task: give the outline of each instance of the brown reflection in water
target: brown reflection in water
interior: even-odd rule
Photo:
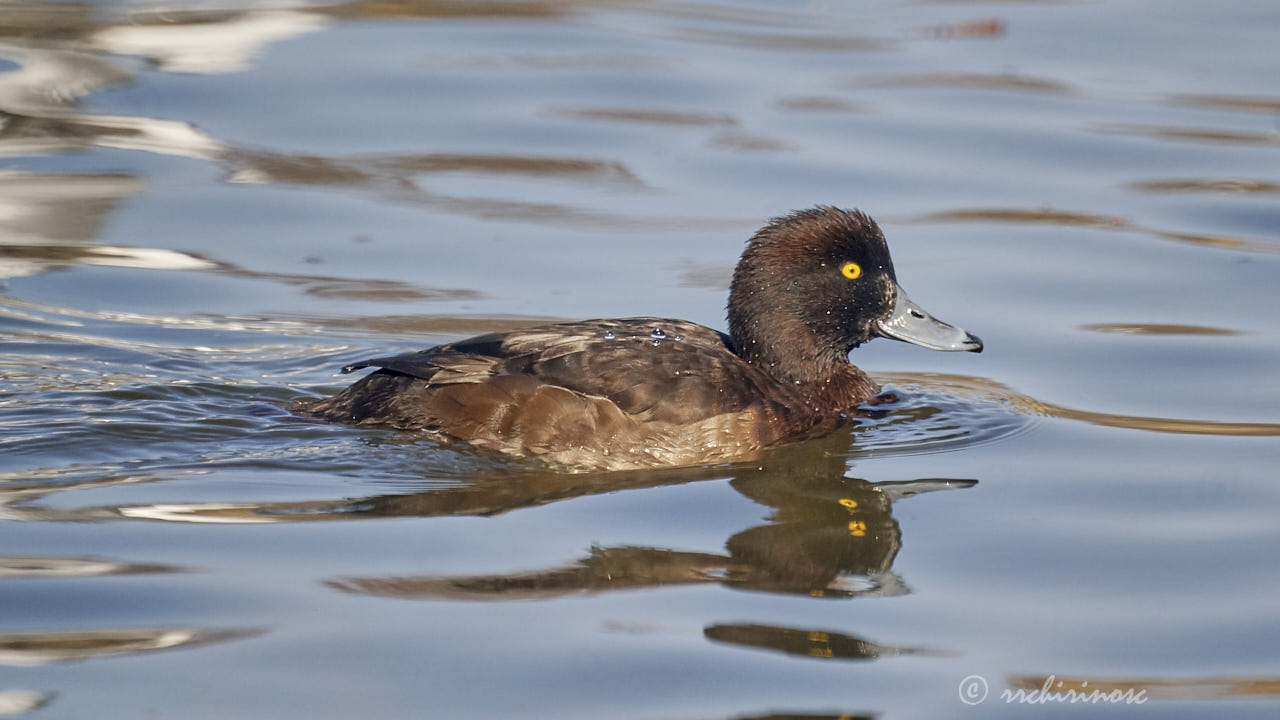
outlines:
[[[880,382],[922,385],[936,385],[953,393],[963,393],[967,389],[985,396],[1002,398],[1012,407],[1024,413],[1086,422],[1095,425],[1166,433],[1229,436],[1280,436],[1280,423],[1233,422],[1123,415],[1076,409],[1041,401],[1013,390],[1007,386],[990,379],[970,376],[930,373],[890,374],[876,375]]]
[[[181,571],[178,567],[158,564],[130,563],[106,559],[83,557],[50,557],[3,555],[0,559],[0,578],[33,578],[80,577],[131,574],[168,573]]]
[[[610,160],[491,154],[434,153],[421,155],[381,156],[368,159],[367,164],[371,167],[405,173],[469,172],[486,174],[528,176],[541,178],[554,177],[593,185],[602,184],[615,185],[631,189],[641,189],[646,186],[623,162]]]
[[[1280,677],[1211,676],[1207,677],[1161,678],[1143,677],[1124,678],[1064,677],[1053,675],[1009,675],[1006,680],[1009,687],[1016,690],[1040,690],[1047,687],[1050,693],[1066,693],[1070,691],[1086,695],[1095,692],[1102,694],[1144,691],[1148,700],[1202,700],[1280,697]]]
[[[252,523],[302,522],[373,519],[391,517],[486,516],[575,498],[632,489],[674,485],[726,476],[725,468],[679,468],[650,471],[628,471],[594,474],[579,474],[532,471],[517,465],[509,469],[499,466],[480,476],[467,478],[462,485],[432,489],[414,493],[338,499],[252,503],[175,503],[86,509],[78,511],[94,519],[108,516],[180,522]]]
[[[1149,235],[1165,239],[1198,246],[1242,251],[1266,253],[1280,253],[1280,245],[1268,244],[1254,240],[1236,237],[1156,230],[1148,230]]]
[[[1263,437],[1268,436],[1280,436],[1280,423],[1227,422],[1121,415],[1072,409],[1047,403],[1040,403],[1040,408],[1045,414],[1055,417],[1086,422],[1095,425],[1178,434]]]
[[[764,136],[738,132],[722,132],[711,136],[708,140],[709,146],[741,152],[790,152],[799,149],[796,145]]]
[[[239,629],[209,630],[185,627],[0,633],[0,665],[21,666],[34,666],[104,657],[148,653],[163,650],[194,647],[255,637],[263,634],[266,630],[245,628]]]
[[[743,4],[734,5],[709,2],[688,1],[674,2],[634,2],[614,0],[610,3],[590,4],[592,8],[612,8],[628,13],[641,13],[670,18],[685,18],[706,21],[712,21],[716,24],[733,24],[774,29],[785,28],[820,27],[813,16],[796,12],[788,6],[766,5],[754,6]],[[830,20],[832,16],[823,16],[818,20]]]
[[[497,482],[478,481],[466,487],[404,496],[370,498],[353,502],[358,512],[376,514],[488,514],[616,489],[676,484],[731,475],[733,488],[759,504],[773,509],[768,523],[740,531],[726,540],[724,553],[687,552],[668,548],[630,546],[593,548],[589,554],[565,566],[543,570],[486,576],[399,576],[334,578],[325,584],[344,592],[401,597],[512,600],[699,583],[720,583],[731,588],[837,598],[906,593],[906,585],[891,570],[902,540],[891,510],[893,501],[930,491],[971,487],[977,481],[936,479],[873,483],[844,476],[851,436],[840,434],[770,453],[760,465],[654,473],[666,477],[645,477],[650,473],[607,473],[594,476],[542,475],[531,477],[513,476]]]
[[[549,108],[545,112],[549,114],[583,120],[599,120],[617,122],[673,126],[735,128],[739,125],[738,119],[727,113],[692,111],[677,111],[642,108]],[[723,130],[710,136],[707,141],[710,146],[741,152],[772,152],[795,151],[796,146],[777,139],[738,130]]]
[[[326,586],[349,593],[410,598],[479,600],[522,600],[558,597],[564,595],[681,585],[704,582],[723,567],[724,559],[719,555],[661,550],[645,547],[616,547],[612,548],[593,548],[590,555],[562,568],[506,575],[463,577],[397,576],[366,578],[343,578],[326,581]]]
[[[1168,231],[1140,226],[1130,219],[1119,216],[1058,210],[1050,208],[1029,209],[1011,208],[970,208],[934,212],[916,216],[906,222],[939,223],[966,222],[1055,225],[1077,227],[1090,227],[1111,230],[1143,233],[1154,237],[1207,247],[1273,254],[1280,253],[1280,245],[1252,239]]]
[[[255,151],[233,150],[226,157],[235,169],[233,179],[245,182],[271,181],[311,185],[375,186],[380,183],[399,185],[411,184],[413,174],[464,172],[483,175],[518,176],[565,180],[594,186],[602,184],[628,189],[643,189],[646,185],[624,164],[618,161],[585,158],[500,154],[429,153],[423,154],[357,156],[341,159]]]
[[[936,72],[930,73],[863,76],[841,81],[840,87],[892,89],[933,88],[957,88],[1039,93],[1065,95],[1075,93],[1075,88],[1064,82],[1046,78],[1008,73],[991,74],[987,73],[966,73]]]
[[[412,285],[401,281],[371,278],[366,279],[335,276],[252,271],[229,263],[218,263],[218,269],[224,274],[242,278],[267,280],[301,288],[304,294],[319,298],[384,302],[420,301],[427,302],[477,300],[486,297],[480,291],[464,288],[432,288]]]
[[[376,182],[378,178],[371,168],[361,167],[359,162],[304,155],[292,155],[262,151],[229,150],[225,158],[230,167],[230,182],[252,184],[276,182],[300,185],[341,186],[363,188]]]
[[[1183,94],[1177,94],[1169,97],[1169,103],[1177,105],[1220,110],[1254,112],[1268,114],[1280,113],[1280,97],[1258,96]]]
[[[304,294],[329,299],[342,299],[384,302],[460,300],[474,300],[484,297],[481,292],[469,289],[436,289],[420,288],[398,281],[315,276],[275,275],[273,279],[279,279],[289,284],[301,284],[305,286]]]
[[[1117,228],[1132,228],[1133,224],[1131,220],[1118,216],[1059,210],[1051,208],[1025,209],[1013,208],[963,208],[923,214],[912,219],[917,222],[987,222]]]
[[[685,231],[705,228],[740,227],[742,220],[715,220],[626,215],[571,205],[489,197],[463,197],[438,193],[422,187],[416,175],[462,172],[562,181],[629,192],[650,192],[650,188],[622,163],[610,160],[507,155],[430,154],[424,155],[355,157],[342,159],[240,150],[233,150],[225,156],[231,182],[257,183],[272,182],[341,188],[372,193],[384,201],[400,204],[429,206],[442,211],[484,219],[607,229],[631,229],[639,227]]]
[[[1110,123],[1093,126],[1092,131],[1102,134],[1134,136],[1160,140],[1222,144],[1238,144],[1264,146],[1280,146],[1280,132],[1273,131],[1261,132],[1253,132],[1211,128],[1180,127],[1139,124]]]
[[[737,126],[740,122],[732,115],[727,113],[665,110],[649,108],[611,108],[607,107],[565,108],[553,107],[545,110],[547,114],[579,119],[658,125],[681,126]]]
[[[798,629],[758,624],[721,624],[704,627],[704,636],[710,640],[750,648],[775,651],[790,655],[826,660],[869,660],[887,656],[914,655],[937,655],[942,653],[925,648],[885,646],[859,637],[832,631]]]
[[[1241,331],[1216,327],[1180,324],[1138,323],[1096,323],[1078,326],[1083,330],[1106,333],[1141,335],[1175,336],[1180,335],[1205,336],[1231,336],[1245,334]]]
[[[912,29],[907,34],[908,39],[919,40],[952,40],[1001,37],[1007,30],[1007,24],[1005,20],[999,17],[988,17],[968,21],[948,23]]]
[[[81,34],[100,27],[100,4],[69,1],[49,3],[8,3],[0,15],[0,37],[31,37],[42,38]]]
[[[1157,179],[1131,182],[1127,187],[1136,191],[1158,193],[1201,192],[1276,194],[1280,193],[1280,184],[1271,181],[1240,179],[1178,179]]]
[[[747,48],[758,50],[814,52],[887,52],[899,48],[899,43],[892,38],[846,34],[828,34],[812,32],[783,33],[775,32],[761,33],[691,28],[667,29],[663,35],[674,39],[704,45],[717,45]]]
[[[866,112],[866,107],[861,104],[835,96],[823,95],[794,95],[778,98],[773,103],[773,107],[784,112],[803,113],[859,113]]]

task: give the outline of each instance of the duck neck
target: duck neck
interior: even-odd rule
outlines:
[[[797,391],[807,405],[812,402],[815,409],[825,411],[841,411],[867,400],[879,391],[878,385],[861,370],[849,362],[846,349],[837,347],[832,342],[823,342],[815,331],[793,314],[782,311],[763,313],[760,317],[748,318],[731,310],[729,314],[730,331],[736,353],[748,363],[767,373],[781,384]]]
[[[781,382],[792,384],[805,384],[821,382],[835,373],[840,366],[850,366],[847,358],[829,348],[824,348],[817,342],[809,329],[802,325],[798,328],[772,327],[766,340],[749,331],[733,332],[733,340],[738,353],[745,361],[757,367]]]
[[[822,342],[811,327],[783,308],[774,307],[752,316],[736,311],[731,304],[729,315],[729,327],[736,353],[750,364],[755,365],[780,381],[805,383],[823,379],[841,365],[849,365],[847,355],[829,343]]]

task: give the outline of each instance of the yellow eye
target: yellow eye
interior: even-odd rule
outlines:
[[[857,279],[862,275],[862,269],[859,264],[852,262],[848,262],[841,266],[841,274],[848,279],[852,280]]]

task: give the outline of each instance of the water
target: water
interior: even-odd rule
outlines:
[[[1273,4],[1245,2],[961,3],[372,3],[304,6],[28,2],[0,8],[0,714],[37,717],[562,718],[955,717],[977,699],[985,716],[1274,717],[1280,685],[1276,504],[1280,430],[1275,279],[1280,268],[1280,112]],[[933,353],[881,339],[853,355],[899,397],[833,434],[742,465],[570,476],[386,430],[339,427],[293,419],[283,407],[343,388],[345,364],[544,320],[643,315],[684,318],[721,328],[729,274],[747,236],[770,216],[820,203],[862,207],[885,227],[902,285],[928,311],[984,338],[982,355]],[[1145,691],[1143,704],[1008,704],[1000,693],[1044,687]]]

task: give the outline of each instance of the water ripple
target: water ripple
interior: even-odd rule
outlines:
[[[923,373],[882,376],[886,392],[895,397],[897,401],[864,407],[863,413],[853,431],[856,439],[855,457],[920,454],[955,450],[998,441],[1027,431],[1036,425],[1036,416],[1023,412],[1010,398],[1007,389],[984,379]]]
[[[874,428],[903,422],[902,416],[909,418],[906,423],[924,423],[925,431],[918,438],[891,439],[887,444],[892,447],[910,443],[925,453],[935,449],[949,449],[952,444],[970,445],[1000,439],[1026,429],[1038,417],[1079,421],[1100,426],[1166,433],[1225,436],[1280,437],[1280,423],[1240,422],[1192,418],[1174,418],[1117,414],[1069,407],[1035,399],[989,379],[970,376],[922,373],[880,376],[885,383],[907,387],[908,395],[897,403],[871,408],[872,417],[878,421]],[[921,426],[912,425],[910,430],[915,431]],[[998,408],[1004,408],[1005,418]]]

